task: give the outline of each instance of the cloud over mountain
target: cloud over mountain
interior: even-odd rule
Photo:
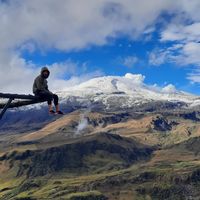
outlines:
[[[164,62],[166,56],[172,60],[177,62],[184,57],[184,64],[196,63],[198,66],[200,62],[198,52],[199,48],[199,44],[197,40],[199,35],[199,25],[200,15],[197,8],[199,8],[199,1],[179,0],[175,2],[171,0],[123,0],[125,1],[117,0],[110,1],[104,0],[87,0],[83,1],[63,0],[58,1],[50,0],[45,0],[41,1],[37,0],[32,1],[28,0],[0,1],[0,25],[1,29],[0,40],[0,90],[13,91],[28,91],[32,83],[33,76],[37,74],[41,65],[37,65],[32,61],[28,60],[23,56],[23,52],[33,52],[38,51],[43,52],[47,52],[53,49],[66,52],[75,51],[93,46],[101,46],[110,42],[110,38],[118,38],[122,36],[126,36],[133,40],[138,40],[149,36],[155,30],[155,26],[159,23],[164,24],[160,33],[161,42],[172,41],[176,41],[180,46],[178,50],[178,56],[174,56],[174,49],[168,49],[161,50],[163,59],[159,61],[154,59],[154,62],[158,64]],[[74,63],[65,62],[64,63],[55,62],[50,65],[55,72],[54,81],[56,86],[59,83],[63,84],[64,78],[59,75],[60,70],[67,73],[69,71],[78,70]],[[168,23],[162,16],[163,12],[170,16],[170,20]],[[129,58],[125,64],[131,64],[136,61]],[[180,29],[176,28],[176,24],[180,24]],[[191,22],[189,25],[185,23],[190,20]],[[93,72],[94,76],[99,72]]]

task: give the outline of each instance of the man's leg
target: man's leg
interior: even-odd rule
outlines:
[[[55,107],[58,106],[58,96],[55,94],[53,94],[53,98]]]
[[[52,105],[52,103],[48,103],[49,112],[53,110]]]
[[[49,109],[49,112],[52,112],[53,108],[52,107],[52,103],[53,97],[52,93],[51,93],[47,91],[39,91],[35,94],[38,96],[43,99],[47,100],[48,105]]]
[[[55,94],[53,94],[54,104],[56,108],[56,112],[59,112],[59,107],[58,100],[58,96]]]
[[[56,112],[59,114],[63,114],[60,110],[58,100],[58,96],[55,94],[53,94],[54,104],[56,108]]]

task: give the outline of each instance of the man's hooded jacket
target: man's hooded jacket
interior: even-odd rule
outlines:
[[[48,88],[48,84],[46,83],[48,83],[46,79],[47,79],[50,73],[49,69],[47,67],[43,67],[41,70],[41,74],[37,77],[35,78],[33,86],[33,93],[36,94],[38,93],[36,92],[43,91],[47,91],[49,92]],[[45,78],[43,72],[46,71],[48,72],[48,76],[46,77]]]

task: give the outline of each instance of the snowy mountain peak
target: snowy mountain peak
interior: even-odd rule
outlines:
[[[136,90],[138,91],[144,89],[151,91],[163,93],[177,93],[177,91],[173,85],[166,86],[165,88],[159,88],[156,86],[149,86],[145,84],[144,83],[145,76],[144,76],[140,74],[134,74],[128,73],[124,76],[105,76],[91,79],[85,82],[75,86],[68,88],[66,88],[63,92],[73,91],[75,92],[79,91],[80,92],[84,91],[85,94],[89,93],[92,94],[97,93],[101,93],[110,94],[114,92],[123,92],[127,94],[133,94]]]
[[[85,82],[75,86],[67,88],[63,91],[58,94],[63,98],[70,95],[82,97],[92,96],[99,95],[104,95],[98,98],[107,98],[111,95],[121,96],[123,95],[128,96],[129,99],[136,100],[146,101],[151,100],[158,100],[163,101],[161,100],[172,101],[182,101],[188,103],[193,103],[198,100],[199,102],[199,97],[182,91],[178,91],[171,83],[163,88],[153,85],[148,85],[144,83],[145,76],[138,74],[134,74],[128,73],[124,76],[105,76],[91,79]],[[104,96],[107,95],[107,97]]]
[[[84,109],[86,113],[91,110],[112,111],[112,112],[117,111],[124,110],[145,111],[143,112],[149,111],[177,109],[196,109],[200,104],[200,98],[197,96],[183,92],[184,91],[179,91],[172,85],[168,85],[163,88],[161,88],[155,85],[148,85],[144,83],[145,76],[138,74],[131,74],[129,73],[124,76],[105,76],[91,79],[85,82],[75,86],[69,87],[62,91],[56,93],[59,95],[61,107],[64,112],[69,112],[73,111],[77,109]],[[49,119],[49,115],[44,115],[47,113],[46,102],[41,104],[36,104],[24,107],[22,107],[15,112],[15,108],[6,114],[8,117],[3,121],[7,123],[7,119],[10,119],[10,123],[14,125],[13,121],[23,120],[32,121],[44,121]],[[13,116],[13,111],[15,113]]]
[[[92,79],[80,84],[73,87],[67,88],[62,92],[66,92],[71,91],[73,90],[75,93],[79,91],[81,93],[83,90],[85,94],[89,93],[90,94],[100,93],[109,94],[117,92],[123,92],[127,94],[131,94],[137,89],[145,88],[146,87],[144,83],[143,82],[145,78],[145,77],[139,74],[132,74],[128,73],[124,76],[106,76],[95,78]]]

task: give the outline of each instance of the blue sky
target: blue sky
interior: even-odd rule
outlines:
[[[145,83],[151,85],[156,84],[159,86],[163,87],[169,84],[173,84],[177,89],[200,95],[200,88],[198,83],[194,84],[194,83],[187,79],[187,74],[193,71],[194,65],[179,66],[179,65],[175,63],[165,62],[157,66],[156,66],[149,62],[149,54],[155,47],[159,48],[164,45],[159,43],[159,38],[154,38],[153,42],[152,40],[144,42],[140,41],[133,41],[127,37],[128,38],[123,37],[111,41],[107,44],[102,46],[92,46],[87,49],[84,49],[79,51],[63,52],[54,50],[44,54],[39,51],[32,53],[28,52],[24,52],[24,56],[27,60],[31,60],[39,66],[44,65],[50,65],[56,62],[64,62],[67,60],[77,63],[87,65],[87,70],[85,71],[80,70],[80,74],[84,73],[88,73],[91,71],[100,70],[103,75],[122,76],[127,73],[140,74],[145,75]],[[125,60],[129,58],[131,63],[126,63]],[[66,74],[66,79],[70,79],[70,75]]]
[[[200,1],[178,0],[175,2],[171,0],[114,0],[110,1],[102,0],[83,0],[60,0],[59,4],[54,0],[33,1],[27,0],[21,0],[11,1],[7,1],[0,1],[0,25],[1,29],[0,44],[0,91],[7,92],[31,92],[32,81],[39,72],[41,67],[46,66],[52,71],[50,80],[51,86],[54,90],[61,90],[67,87],[86,81],[91,78],[106,75],[123,76],[127,73],[140,74],[145,76],[145,83],[149,85],[157,85],[162,88],[172,83],[177,89],[200,95],[200,15],[198,9],[200,6]]]

